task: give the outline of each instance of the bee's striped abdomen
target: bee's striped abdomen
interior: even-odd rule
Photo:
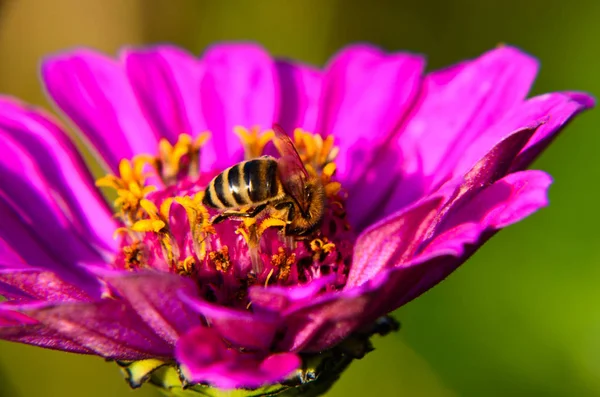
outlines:
[[[280,194],[281,187],[277,175],[277,161],[272,158],[259,158],[237,164],[227,169],[212,180],[206,189],[203,201],[205,205],[219,209],[224,209],[256,204],[266,201]]]

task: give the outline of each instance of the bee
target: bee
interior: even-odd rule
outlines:
[[[310,236],[320,225],[325,211],[325,190],[319,176],[311,176],[306,169],[292,141],[279,125],[273,125],[275,135],[273,141],[281,157],[264,156],[239,163],[227,169],[213,179],[206,188],[203,200],[203,205],[223,211],[213,219],[213,223],[218,223],[230,217],[255,217],[265,210],[274,211],[282,214],[287,223],[284,231],[286,236],[300,238]]]

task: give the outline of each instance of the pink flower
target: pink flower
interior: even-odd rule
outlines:
[[[132,386],[148,379],[156,384],[159,370],[179,368],[184,385],[204,383],[221,388],[256,388],[296,378],[307,383],[310,377],[300,369],[301,362],[328,351],[341,361],[343,341],[360,340],[366,350],[376,320],[415,298],[448,276],[494,233],[545,206],[551,178],[543,171],[525,170],[573,116],[593,105],[593,99],[584,93],[554,93],[525,99],[538,69],[536,60],[512,47],[499,47],[475,59],[425,75],[423,57],[405,53],[388,54],[366,45],[346,47],[321,70],[292,61],[271,58],[262,48],[249,44],[228,44],[211,47],[200,59],[172,46],[124,50],[116,61],[86,49],[52,56],[43,63],[42,76],[47,92],[94,149],[109,174],[96,182],[117,192],[114,210],[109,207],[65,131],[47,113],[6,97],[0,99],[0,134],[3,150],[0,165],[0,294],[8,299],[0,305],[0,338],[113,359],[127,366]],[[222,212],[203,204],[204,191],[212,178],[240,161],[268,153],[277,155],[270,142],[273,122],[290,132],[308,173],[325,187],[325,210],[319,228],[301,240],[286,232],[287,218],[270,207],[251,218],[233,217],[213,225],[214,216]]]

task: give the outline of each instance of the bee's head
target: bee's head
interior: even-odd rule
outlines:
[[[325,206],[325,190],[318,176],[310,179],[305,183],[302,203],[298,202],[297,214],[286,228],[286,233],[292,235],[299,236],[311,236],[320,225],[323,217]]]
[[[321,182],[319,177],[315,176],[307,180],[304,187],[304,193],[302,202],[299,205],[303,218],[310,219],[316,216],[316,217],[321,218],[325,202],[325,192],[323,184]]]

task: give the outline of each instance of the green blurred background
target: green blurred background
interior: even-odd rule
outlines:
[[[598,221],[600,112],[593,111],[578,118],[535,165],[554,175],[550,207],[493,238],[477,255],[442,284],[395,313],[404,326],[401,332],[376,341],[377,350],[353,365],[328,396],[390,395],[397,396],[600,396],[600,254],[594,247],[600,240]],[[514,44],[537,56],[543,65],[533,93],[561,90],[583,90],[600,93],[600,1],[592,0],[574,2],[531,0],[376,1],[364,2],[301,0],[297,1],[155,1],[145,0],[61,1],[8,0],[0,8],[0,91],[46,106],[37,77],[37,64],[44,54],[83,44],[114,54],[122,45],[173,42],[199,54],[211,42],[226,40],[256,40],[275,55],[293,57],[321,66],[338,48],[355,41],[369,41],[389,50],[405,49],[427,54],[431,69],[476,56],[501,42]],[[127,387],[115,366],[98,359],[0,342],[0,396],[156,396],[150,386],[134,392]]]

